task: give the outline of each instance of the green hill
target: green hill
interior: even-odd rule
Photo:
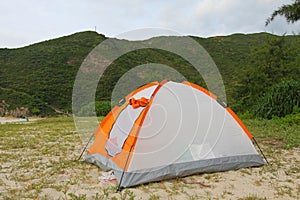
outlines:
[[[106,37],[95,32],[87,31],[47,41],[16,49],[0,49],[0,100],[5,100],[10,110],[21,107],[29,108],[32,115],[48,115],[57,112],[70,113],[72,104],[72,90],[76,74],[83,60],[93,48],[106,39]],[[259,97],[263,95],[271,86],[284,80],[292,80],[300,81],[300,36],[277,36],[266,33],[248,34],[236,34],[227,36],[207,38],[191,37],[204,47],[212,57],[219,68],[225,84],[227,94],[228,104],[236,110],[243,112],[250,109]],[[113,62],[105,72],[105,76],[100,81],[97,91],[97,100],[109,100],[115,84],[122,75],[133,67],[150,62],[164,64],[172,67],[181,73],[190,81],[205,86],[201,78],[187,61],[174,54],[160,50],[150,49],[131,52],[122,56]]]
[[[0,86],[2,89],[0,95],[0,100],[4,99],[9,104],[11,108],[23,106],[28,107],[37,114],[46,114],[51,113],[55,109],[61,110],[66,112],[71,110],[71,99],[73,83],[78,69],[81,63],[88,53],[96,46],[106,38],[94,32],[83,32],[60,38],[47,41],[17,49],[0,49]],[[11,93],[2,91],[10,89]]]

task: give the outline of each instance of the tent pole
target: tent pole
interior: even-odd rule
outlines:
[[[125,171],[126,167],[128,163],[129,158],[133,145],[132,145],[129,152],[124,166],[120,181],[119,186],[118,184],[117,192],[121,191],[123,188],[122,189],[121,185]]]
[[[260,147],[254,137],[253,136],[253,140],[256,145],[259,149],[265,160],[268,165],[269,165],[269,163],[261,148]]]
[[[94,135],[94,132],[89,139],[86,145],[82,151],[78,159],[79,160],[80,160],[88,145],[92,139]]]

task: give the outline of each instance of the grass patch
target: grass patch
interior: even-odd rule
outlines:
[[[295,147],[300,148],[300,113],[296,114],[292,114],[282,118],[274,118],[270,120],[264,119],[244,119],[243,121],[250,131],[254,136],[254,137],[258,138],[265,143],[269,144],[273,146],[282,147],[286,149],[291,149],[289,148]]]

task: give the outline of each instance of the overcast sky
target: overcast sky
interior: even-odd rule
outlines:
[[[267,27],[264,26],[266,20],[274,10],[284,4],[290,4],[293,0],[8,0],[0,0],[0,48],[15,48],[85,30],[95,30],[95,25],[97,32],[110,37],[115,36],[123,32],[141,28],[156,27],[170,29],[185,35],[193,35],[201,37],[207,37],[219,35],[228,35],[234,33],[243,33],[268,32],[281,35],[285,33],[291,34],[300,32],[300,23],[288,24],[283,17],[279,17]]]

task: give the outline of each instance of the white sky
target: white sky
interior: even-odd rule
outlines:
[[[185,35],[193,35],[201,37],[206,37],[220,35],[228,35],[234,33],[243,33],[268,32],[281,35],[285,33],[289,34],[300,33],[300,22],[293,24],[288,24],[283,17],[278,17],[267,27],[264,26],[266,20],[274,10],[284,4],[290,4],[293,0],[0,0],[0,48],[15,48],[81,31],[90,30],[95,30],[95,25],[98,32],[110,37],[117,35],[123,32],[141,28],[156,27],[170,29]]]

